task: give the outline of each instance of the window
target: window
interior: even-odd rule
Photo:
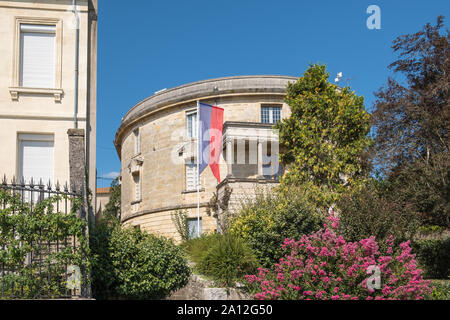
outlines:
[[[42,25],[20,24],[20,86],[24,87],[39,88],[55,88],[55,69],[56,65],[55,58],[56,49],[55,45],[56,31],[56,26],[46,25]]]
[[[135,142],[135,154],[139,154],[141,152],[140,149],[140,134],[139,129],[135,129],[137,130],[134,130]]]
[[[186,191],[192,191],[197,190],[197,164],[195,163],[187,163],[186,166]]]
[[[134,201],[132,202],[137,202],[141,201],[141,191],[140,178],[140,174],[138,173],[133,175],[134,187]]]
[[[191,239],[196,238],[200,235],[202,234],[202,221],[201,217],[199,220],[196,218],[189,218],[188,220],[188,224],[189,238]],[[199,232],[196,231],[199,230]]]
[[[191,113],[187,113],[187,135],[188,139],[195,139],[197,136],[197,129],[198,131],[197,122],[197,113],[195,112],[189,112]]]
[[[29,183],[32,177],[35,183],[39,183],[40,179],[46,185],[49,181],[53,184],[54,176],[54,146],[53,135],[21,134],[18,136],[19,152],[19,159],[18,163],[19,167],[18,173],[19,177],[24,179],[26,183]]]
[[[277,106],[262,106],[261,109],[261,122],[264,123],[268,123],[273,124],[280,120],[281,120],[281,107]]]

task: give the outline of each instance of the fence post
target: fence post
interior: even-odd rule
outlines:
[[[69,155],[70,177],[70,185],[75,187],[75,190],[80,190],[82,198],[82,205],[79,213],[80,217],[87,221],[87,227],[85,231],[85,235],[88,240],[90,222],[88,214],[88,202],[87,195],[88,197],[87,189],[88,187],[86,183],[87,179],[86,174],[87,174],[85,156],[85,129],[68,129],[67,133],[69,140]],[[90,297],[91,295],[90,285],[84,284],[82,290],[82,296],[86,297]],[[83,272],[83,280],[90,276]]]

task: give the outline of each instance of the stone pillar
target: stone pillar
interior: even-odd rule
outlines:
[[[232,167],[234,160],[234,146],[233,139],[229,138],[226,140],[226,144],[227,170],[227,177],[231,177],[233,176],[232,171]]]
[[[70,186],[74,186],[78,190],[85,186],[86,180],[86,174],[85,147],[85,133],[84,129],[69,129],[67,132],[69,139],[69,154],[70,176]]]
[[[260,140],[258,140],[257,145],[258,159],[257,163],[258,171],[258,178],[264,177],[263,176],[263,148],[262,141]]]
[[[86,215],[89,209],[88,204],[87,196],[86,175],[85,146],[85,129],[68,129],[67,133],[69,140],[69,155],[70,177],[70,186],[75,188],[77,193],[81,191],[82,205],[78,214],[80,218],[87,220],[87,227],[84,231],[87,238],[89,234],[90,222],[94,220]],[[89,282],[87,285],[82,287],[82,295],[85,297],[91,297],[92,294]],[[86,278],[90,278],[89,273]]]

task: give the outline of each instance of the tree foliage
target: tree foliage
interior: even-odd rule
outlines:
[[[373,236],[379,241],[384,240],[393,235],[396,241],[401,242],[413,239],[417,232],[418,228],[418,220],[411,204],[397,197],[390,190],[389,184],[382,180],[371,179],[359,187],[344,195],[337,203],[341,225],[339,231],[347,241],[356,241]]]
[[[408,200],[415,205],[414,210],[421,213],[424,223],[450,227],[450,208],[448,202],[450,197],[449,182],[450,174],[449,141],[450,109],[449,105],[450,65],[449,31],[443,31],[444,17],[439,15],[435,26],[428,24],[419,32],[398,37],[393,43],[392,49],[399,54],[398,59],[389,66],[401,81],[389,78],[386,85],[376,93],[377,100],[374,106],[373,119],[376,136],[376,145],[373,157],[375,165],[382,170],[396,187],[398,196]]]
[[[328,206],[337,199],[339,195],[345,189],[344,185],[352,185],[368,171],[364,164],[364,152],[372,141],[367,137],[370,127],[370,117],[364,108],[364,98],[351,91],[349,87],[341,88],[328,81],[329,76],[324,65],[311,65],[297,82],[288,85],[285,101],[290,107],[292,113],[290,117],[279,122],[276,126],[280,135],[280,158],[283,164],[287,165],[287,172],[283,178],[281,183],[298,185],[303,184],[316,195],[316,202]]]
[[[105,206],[103,213],[105,216],[109,216],[116,217],[120,222],[121,214],[121,186],[119,183],[119,178],[117,178],[112,181],[110,188],[110,197],[108,202]]]

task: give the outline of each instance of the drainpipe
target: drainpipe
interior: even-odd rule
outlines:
[[[74,128],[77,129],[78,127],[78,121],[77,117],[78,109],[78,99],[79,65],[79,34],[80,24],[78,12],[77,7],[76,0],[72,0],[72,10],[75,16],[76,23],[76,27],[75,52],[75,72],[74,95]]]

